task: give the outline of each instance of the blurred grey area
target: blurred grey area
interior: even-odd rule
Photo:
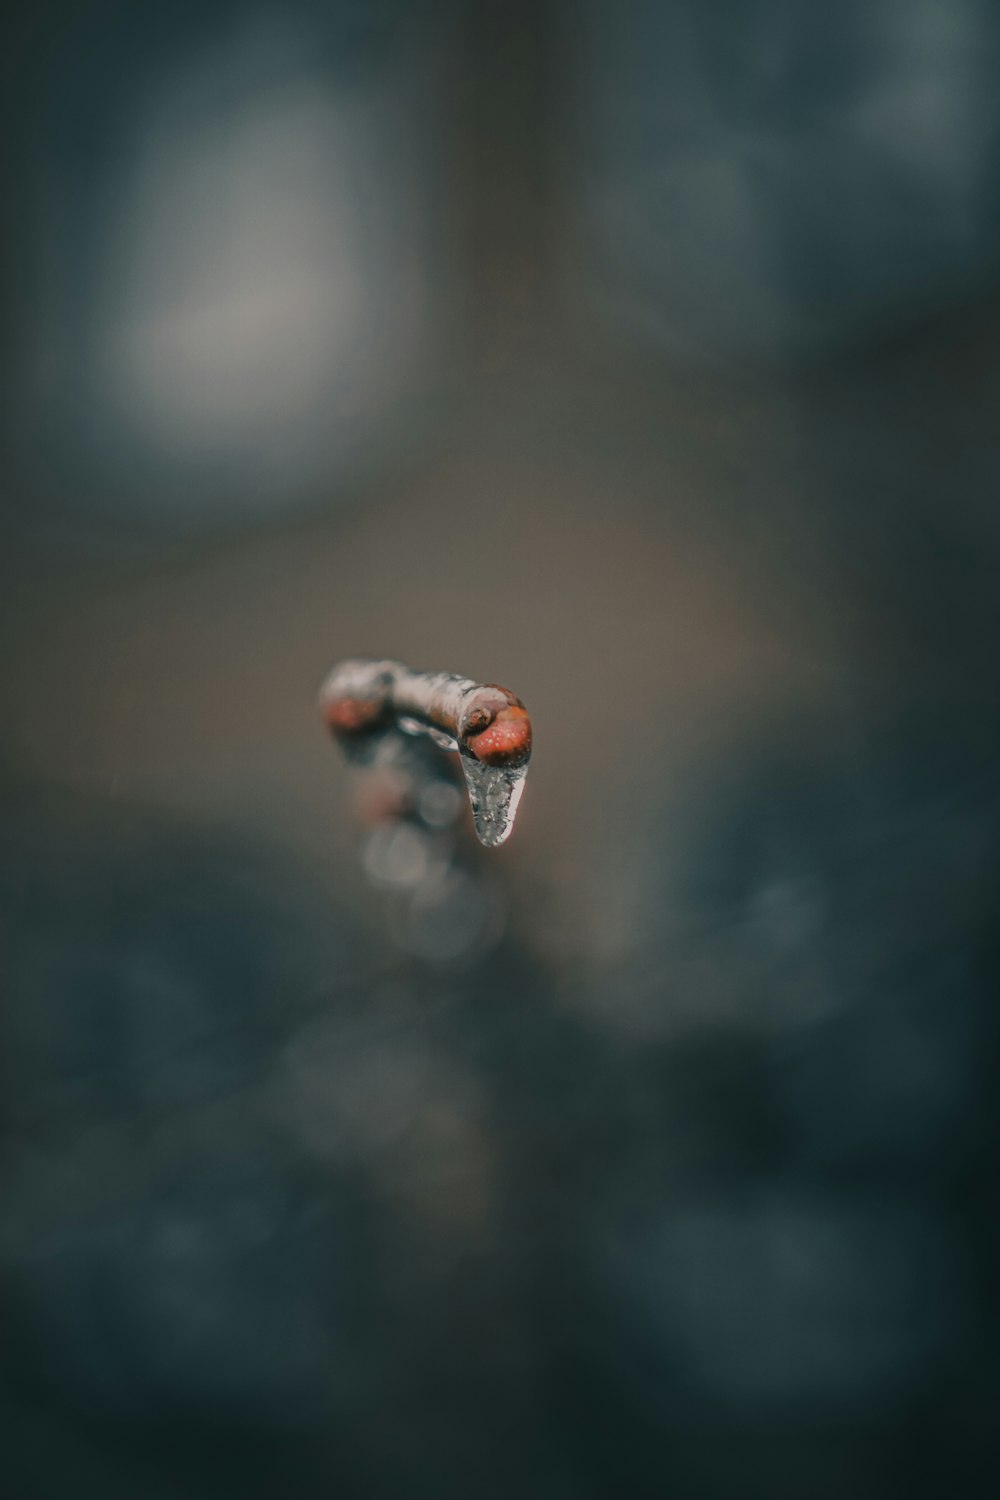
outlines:
[[[599,0],[210,0],[200,3],[17,2],[2,22],[0,176],[5,212],[0,478],[0,1493],[14,1500],[451,1496],[543,1500],[829,1500],[993,1495],[1000,1374],[997,1028],[1000,273],[1000,17],[987,1]],[[446,845],[451,786],[443,776],[411,824],[386,821],[325,737],[313,698],[332,663],[361,654],[508,683],[531,708],[537,748],[513,841],[495,854]]]

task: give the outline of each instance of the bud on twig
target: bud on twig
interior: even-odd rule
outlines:
[[[389,732],[428,734],[443,751],[458,751],[469,795],[477,837],[487,847],[497,847],[509,837],[522,791],[532,748],[531,722],[522,701],[508,690],[495,684],[479,684],[454,674],[416,672],[394,661],[351,660],[338,665],[325,680],[318,697],[325,721],[352,758],[363,760],[371,744]]]

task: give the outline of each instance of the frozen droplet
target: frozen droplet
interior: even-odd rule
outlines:
[[[491,766],[484,763],[447,734],[411,716],[400,715],[395,726],[404,736],[428,739],[444,751],[459,752],[478,838],[486,848],[498,847],[509,837],[523,789],[528,763],[526,758],[515,765]],[[408,873],[418,863],[406,840],[397,850],[386,833],[379,831],[370,841],[365,860],[372,881],[386,885],[415,883],[419,877]],[[445,827],[454,817],[454,789],[448,784],[435,781],[421,792],[418,804],[420,814],[430,827]],[[386,733],[367,758],[394,766],[399,759],[402,742],[398,734]],[[427,767],[413,767],[414,777],[427,776]]]
[[[527,768],[526,761],[515,767],[491,766],[482,763],[469,752],[462,750],[461,761],[471,804],[475,829],[480,842],[486,847],[497,847],[506,840],[512,829],[518,805],[523,791]]]

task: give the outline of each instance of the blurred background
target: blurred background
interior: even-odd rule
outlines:
[[[330,0],[16,1],[2,24],[0,489],[0,1490],[15,1500],[340,1496],[560,1500],[832,1500],[993,1494],[1000,1374],[997,1182],[997,565],[1000,558],[1000,18],[990,0]],[[536,753],[513,841],[495,855],[356,816],[351,772],[325,737],[313,700],[328,667],[349,655],[386,656],[512,686],[533,712]]]

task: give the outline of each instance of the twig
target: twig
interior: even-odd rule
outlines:
[[[522,701],[508,690],[495,684],[479,684],[454,674],[416,672],[394,661],[351,660],[339,664],[324,681],[318,700],[324,720],[352,758],[364,760],[372,745],[387,733],[427,733],[442,750],[458,751],[479,839],[486,847],[498,847],[509,835],[523,788],[532,746],[531,722]]]

